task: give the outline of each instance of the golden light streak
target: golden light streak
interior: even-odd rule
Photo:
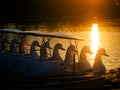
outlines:
[[[99,37],[98,24],[93,24],[92,27],[90,36],[91,44],[91,49],[93,53],[91,57],[94,63],[94,59],[97,51],[99,47],[99,43],[100,45],[99,41]]]

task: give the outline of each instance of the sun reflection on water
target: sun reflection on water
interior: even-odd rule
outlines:
[[[93,53],[91,56],[92,61],[93,59],[92,63],[94,63],[94,59],[97,51],[99,47],[100,42],[99,41],[99,37],[98,24],[93,24],[92,27],[90,35],[91,45],[91,49]]]

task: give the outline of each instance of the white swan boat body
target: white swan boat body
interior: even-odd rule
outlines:
[[[64,63],[62,63],[58,60],[51,60],[47,58],[48,59],[42,58],[34,59],[34,57],[32,58],[28,56],[24,55],[23,56],[19,55],[12,55],[6,52],[2,53],[0,53],[0,70],[5,71],[15,72],[22,73],[22,75],[27,76],[44,76],[48,75],[48,76],[50,75],[63,74],[65,73],[64,68],[65,68],[63,64]],[[43,43],[48,42],[49,42],[49,38],[55,38],[71,40],[82,40],[82,39],[69,35],[62,33],[45,33],[47,34],[37,31],[27,31],[15,30],[3,29],[5,30],[0,30],[0,32],[5,33],[13,33],[17,34],[26,35],[36,36],[41,38],[42,37],[44,38],[43,42]],[[45,38],[47,38],[47,41],[45,41],[44,42]],[[42,46],[41,44],[40,49]]]

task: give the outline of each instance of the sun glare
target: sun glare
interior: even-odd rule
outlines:
[[[91,44],[91,49],[93,53],[91,57],[93,59],[94,59],[97,51],[99,47],[99,37],[98,24],[93,24],[92,27],[90,36]]]

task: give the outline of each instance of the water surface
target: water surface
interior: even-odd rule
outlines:
[[[36,30],[44,32],[60,32],[77,36],[78,37],[84,39],[84,41],[80,41],[77,46],[80,54],[80,52],[82,47],[86,45],[90,46],[94,48],[98,47],[105,48],[107,53],[110,56],[108,57],[102,56],[102,58],[103,62],[107,69],[111,69],[120,67],[120,30],[120,22],[107,21],[105,22],[96,22],[98,25],[98,30],[93,33],[92,32],[92,25],[95,23],[91,23],[87,25],[79,24],[75,24],[68,22],[60,22],[52,24],[44,24],[46,23],[41,24],[37,24],[37,26],[32,25],[28,25],[29,28],[23,29],[26,30]],[[68,39],[67,41],[63,40],[53,39],[51,42],[51,46],[54,47],[54,46],[57,42],[62,43],[63,46],[66,50],[67,48],[67,47],[70,42]],[[94,58],[89,54],[88,53],[87,57],[92,66],[94,62]],[[65,52],[67,51],[59,51],[62,53],[60,53],[64,60]],[[31,41],[36,38],[31,37],[29,40],[31,40]],[[94,40],[92,41],[93,38],[94,39],[96,39],[95,43]],[[52,49],[50,53],[50,56],[52,53]],[[12,28],[14,28],[14,25],[12,25]],[[91,32],[92,34],[92,39],[91,36]],[[41,39],[39,42],[41,43]],[[78,56],[79,58],[79,53]],[[34,27],[36,28],[33,28]],[[38,38],[37,39],[38,41]]]

